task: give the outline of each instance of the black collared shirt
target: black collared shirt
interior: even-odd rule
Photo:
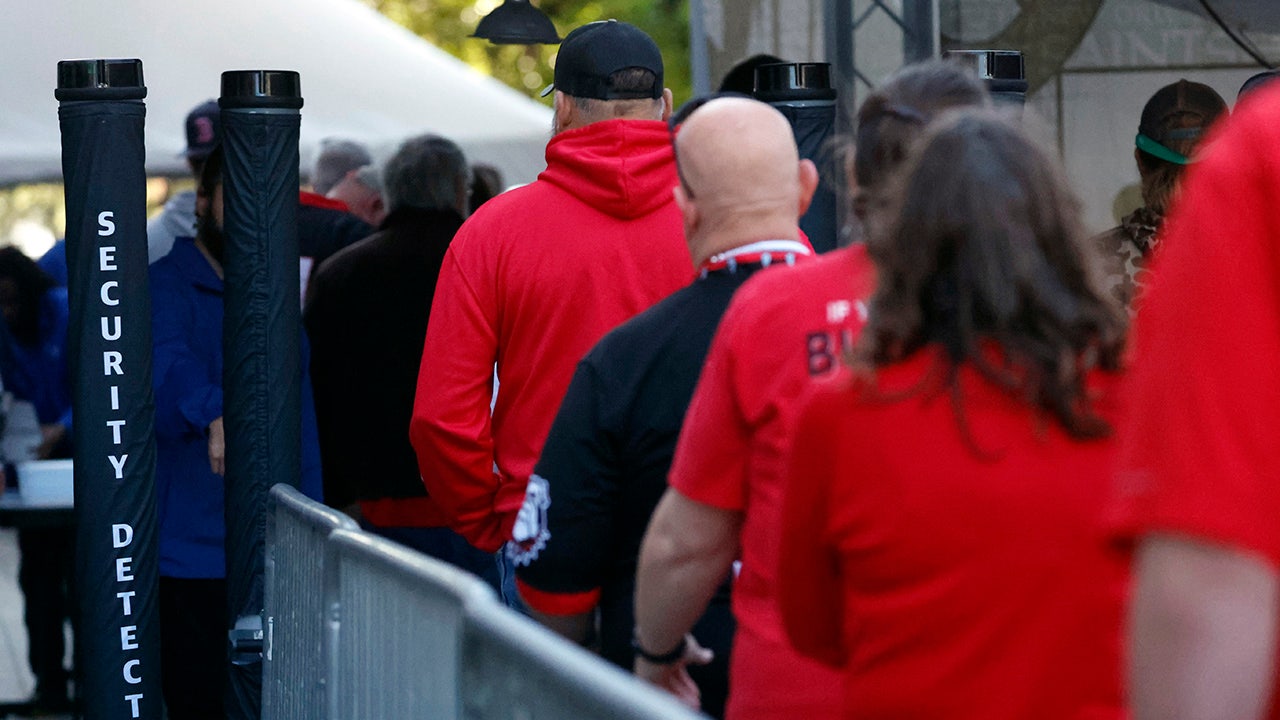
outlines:
[[[531,495],[543,495],[540,519],[532,505],[526,521],[524,542],[511,549],[522,594],[533,609],[549,614],[576,614],[600,606],[601,653],[607,659],[629,670],[633,658],[630,641],[634,618],[633,597],[639,547],[651,515],[664,491],[680,428],[714,334],[735,290],[761,267],[758,263],[743,263],[710,272],[606,335],[579,363],[530,481]]]

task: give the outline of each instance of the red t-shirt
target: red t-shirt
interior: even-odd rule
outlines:
[[[799,397],[812,382],[834,378],[864,319],[875,276],[863,247],[854,245],[787,268],[770,269],[749,280],[736,294],[721,323],[685,419],[669,479],[670,485],[688,498],[711,506],[745,513],[741,535],[741,571],[731,597],[739,628],[734,640],[728,717],[801,717],[807,720],[834,717],[838,711],[839,675],[794,653],[786,643],[776,605],[777,533],[780,519],[784,453]]]
[[[1115,513],[1119,536],[1126,539],[1157,531],[1181,534],[1257,553],[1280,570],[1280,221],[1275,213],[1280,192],[1280,89],[1266,89],[1247,97],[1230,119],[1206,140],[1208,153],[1188,170],[1178,204],[1166,224],[1137,320],[1135,357],[1129,383],[1134,414],[1123,433]],[[1280,703],[1273,703],[1271,718],[1280,718]]]
[[[1008,720],[1124,717],[1120,673],[1122,611],[1128,574],[1124,560],[1106,547],[1103,501],[1109,489],[1114,441],[1072,441],[1057,423],[992,384],[967,365],[958,372],[968,439],[960,427],[939,352],[927,347],[905,361],[880,370],[874,389],[864,379],[818,389],[802,408],[790,460],[782,532],[779,580],[781,609],[789,636],[800,651],[843,668],[845,717]],[[1089,378],[1099,394],[1096,410],[1110,421],[1116,419],[1114,377]]]
[[[1135,413],[1123,436],[1119,516],[1130,534],[1161,530],[1185,533],[1258,552],[1280,568],[1280,228],[1275,210],[1280,194],[1280,92],[1270,92],[1244,105],[1209,146],[1207,156],[1189,169],[1177,209],[1166,225],[1165,237],[1152,268],[1154,277],[1139,312],[1132,387]]]

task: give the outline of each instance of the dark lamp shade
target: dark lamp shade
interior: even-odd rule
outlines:
[[[502,4],[480,20],[472,37],[486,39],[495,44],[556,44],[562,42],[553,24],[545,14],[526,0],[505,0]]]

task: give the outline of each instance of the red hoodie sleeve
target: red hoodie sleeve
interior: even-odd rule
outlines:
[[[841,394],[820,390],[804,404],[790,450],[782,519],[778,591],[783,623],[791,643],[796,650],[825,664],[840,668],[845,660],[843,622],[844,590],[840,575],[840,557],[830,538],[831,515],[841,510],[832,506],[832,488],[837,479],[837,452]]]
[[[477,548],[495,552],[509,537],[516,511],[500,512],[495,508],[501,481],[494,468],[494,450],[490,414],[493,372],[497,351],[497,300],[492,281],[483,273],[469,272],[455,251],[466,230],[464,226],[445,257],[435,292],[421,362],[410,435],[426,490],[448,519],[449,525]]]

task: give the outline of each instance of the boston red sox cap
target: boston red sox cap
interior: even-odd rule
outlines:
[[[195,108],[188,114],[185,125],[186,129],[187,147],[182,154],[186,157],[195,160],[201,160],[209,156],[218,145],[220,140],[220,110],[216,100],[208,100]]]
[[[555,89],[574,97],[608,100],[649,98],[654,100],[663,96],[663,62],[658,46],[646,33],[631,24],[611,19],[580,26],[568,34],[561,45],[556,60],[553,85],[542,92],[543,97]],[[611,87],[610,76],[619,71],[632,68],[647,70],[656,76],[651,88],[619,90]]]

